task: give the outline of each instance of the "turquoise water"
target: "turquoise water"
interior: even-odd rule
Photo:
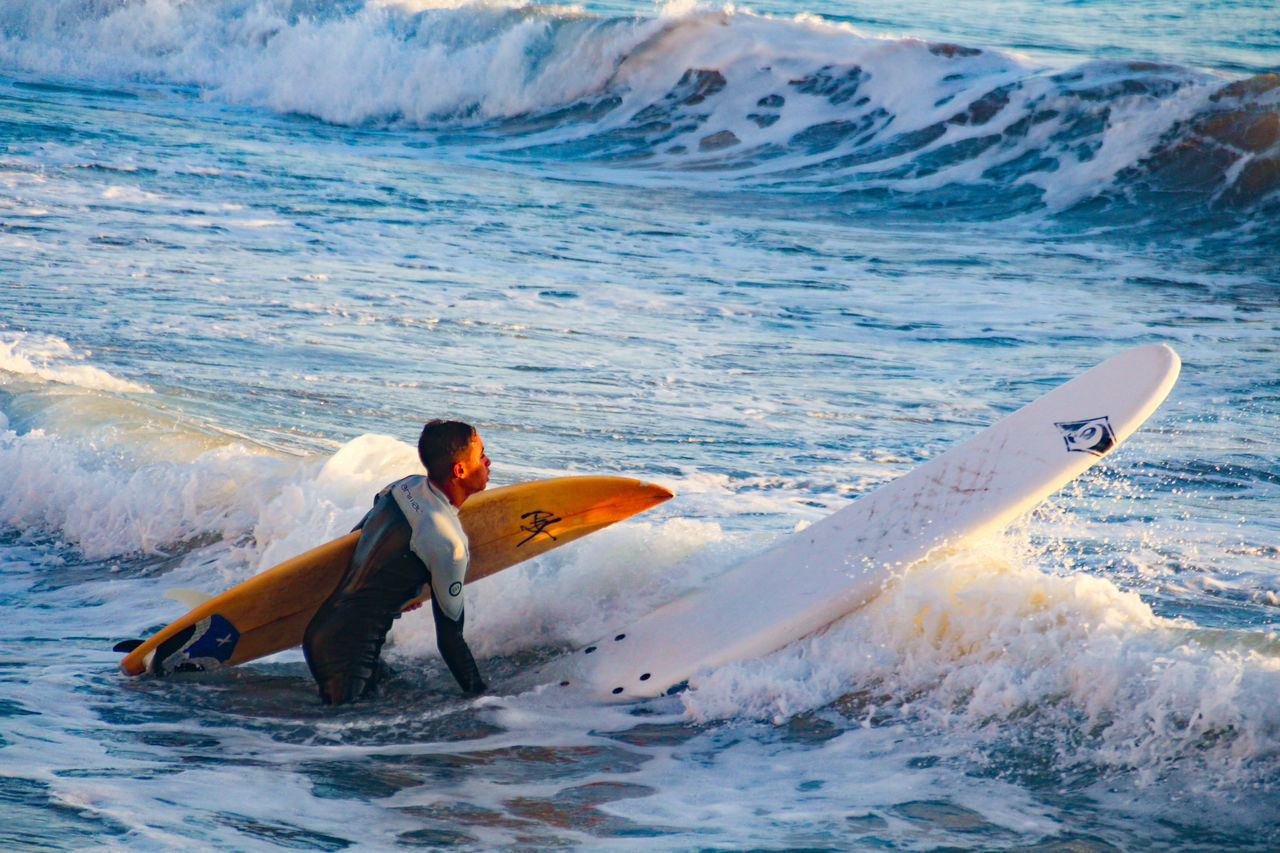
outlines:
[[[6,849],[911,850],[1273,850],[1277,835],[1280,527],[1277,186],[1280,14],[1272,3],[914,3],[653,7],[159,0],[148,3],[0,3],[0,846]],[[1010,530],[918,567],[864,609],[774,655],[701,673],[681,696],[619,709],[553,701],[507,688],[531,668],[704,582],[1115,353],[1151,341],[1170,343],[1185,360],[1182,378],[1148,425],[1102,465]],[[574,473],[617,473],[662,482],[678,496],[649,513],[469,588],[468,636],[495,693],[474,703],[458,697],[421,612],[399,620],[389,657],[398,674],[373,703],[323,710],[296,650],[224,674],[126,681],[110,646],[159,628],[186,609],[162,594],[173,587],[218,591],[351,527],[380,485],[413,469],[413,438],[426,417],[469,418],[483,430],[497,483]]]

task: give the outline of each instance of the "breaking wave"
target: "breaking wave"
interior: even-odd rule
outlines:
[[[1117,207],[1268,219],[1280,196],[1280,74],[1231,79],[1176,65],[1104,59],[1059,69],[1001,53],[910,39],[874,37],[812,15],[780,18],[729,9],[666,13],[647,17],[602,17],[563,7],[484,3],[448,4],[398,0],[321,4],[305,0],[224,0],[212,3],[63,0],[46,4],[0,3],[0,66],[22,75],[100,85],[154,84],[192,88],[205,99],[350,126],[410,132],[413,146],[458,147],[470,157],[564,167],[603,180],[864,201],[891,207],[960,209],[977,218],[1002,218],[1032,211],[1114,214]]]

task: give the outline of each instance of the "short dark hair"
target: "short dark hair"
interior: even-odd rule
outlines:
[[[474,427],[461,421],[436,419],[426,423],[421,433],[418,444],[419,457],[432,480],[443,483],[449,479],[453,463],[462,455],[476,431]]]

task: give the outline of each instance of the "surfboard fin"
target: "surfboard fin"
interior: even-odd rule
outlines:
[[[173,588],[164,592],[163,597],[177,601],[185,605],[190,609],[195,609],[214,597],[213,595],[191,588]]]
[[[128,653],[132,651],[143,644],[145,640],[139,639],[129,639],[117,643],[113,648],[113,651],[119,653]]]

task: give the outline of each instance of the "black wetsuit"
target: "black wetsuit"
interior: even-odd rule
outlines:
[[[309,623],[304,634],[303,650],[324,704],[340,704],[361,698],[376,686],[380,666],[379,657],[386,635],[403,607],[431,582],[430,570],[409,547],[412,529],[390,492],[382,494],[361,524],[362,533],[346,573]],[[473,657],[463,637],[464,613],[455,622],[442,612],[433,595],[431,601],[440,653],[465,694],[480,694],[486,689]]]

